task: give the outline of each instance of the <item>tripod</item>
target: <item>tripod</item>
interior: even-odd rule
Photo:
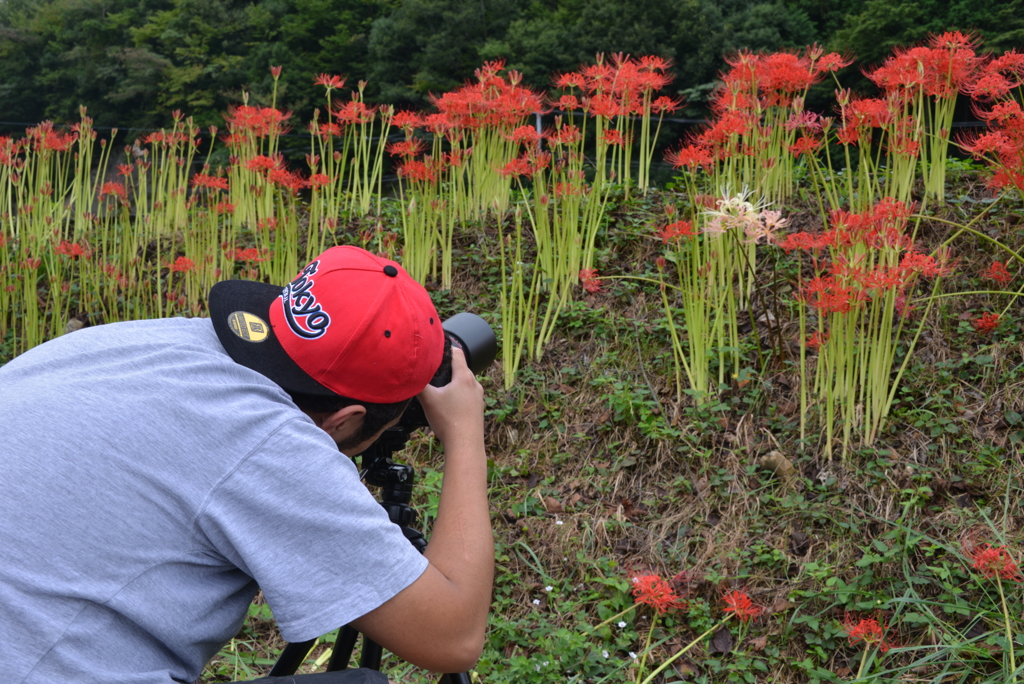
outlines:
[[[409,526],[416,523],[417,513],[409,504],[411,498],[415,475],[411,466],[394,462],[391,457],[393,453],[406,447],[411,429],[403,427],[389,428],[362,456],[363,476],[367,484],[381,487],[380,503],[387,512],[391,522],[399,525],[404,535],[421,554],[426,550],[427,542],[423,534]],[[336,671],[346,669],[353,653],[359,634],[350,624],[340,628],[326,671]],[[314,645],[315,639],[306,642],[288,643],[268,676],[285,676],[294,674]],[[379,671],[382,657],[382,647],[364,636],[358,667]],[[470,677],[465,673],[443,674],[438,684],[470,684]]]

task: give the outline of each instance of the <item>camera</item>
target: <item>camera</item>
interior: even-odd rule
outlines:
[[[471,371],[475,374],[483,372],[494,361],[497,351],[496,337],[490,326],[480,317],[472,313],[462,312],[443,322],[442,326],[451,345],[462,350]],[[413,398],[403,415],[397,427],[410,431],[428,425],[423,409],[418,400]],[[429,383],[439,388],[451,382],[451,364],[443,364]]]

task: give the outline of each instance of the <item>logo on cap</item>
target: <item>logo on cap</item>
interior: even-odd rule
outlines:
[[[284,288],[281,295],[285,315],[289,328],[297,335],[306,339],[315,339],[321,337],[327,330],[330,324],[330,317],[320,307],[312,290],[314,283],[312,277],[317,271],[320,261],[316,260],[305,267],[297,278]]]
[[[260,318],[250,313],[241,311],[232,312],[228,317],[228,325],[230,330],[237,336],[249,342],[261,342],[265,340],[269,333],[269,326]]]

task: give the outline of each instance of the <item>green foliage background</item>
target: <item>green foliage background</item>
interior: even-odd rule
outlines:
[[[222,124],[222,111],[248,94],[252,102],[267,103],[271,92],[270,64],[284,66],[278,103],[305,122],[322,99],[322,90],[311,82],[316,73],[344,74],[351,86],[365,78],[369,99],[413,108],[429,103],[429,96],[458,86],[486,59],[505,58],[533,87],[546,88],[552,73],[574,69],[599,53],[659,54],[676,60],[674,94],[685,95],[694,115],[724,64],[723,55],[741,48],[772,50],[814,43],[857,56],[860,67],[880,62],[894,46],[911,44],[931,33],[954,28],[977,30],[987,49],[1000,52],[1024,44],[1024,0],[995,3],[979,0],[461,0],[3,0],[0,9],[0,119],[6,122],[75,121],[83,104],[99,125],[150,127],[169,124],[172,111],[178,108],[202,124]],[[844,76],[849,84],[866,91],[868,82],[853,68]]]

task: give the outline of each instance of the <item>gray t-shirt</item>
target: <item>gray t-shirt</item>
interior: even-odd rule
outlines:
[[[0,659],[3,682],[102,684],[193,682],[207,661],[238,631],[257,588],[261,588],[287,641],[313,639],[374,609],[416,580],[427,565],[360,482],[356,467],[275,383],[229,359],[207,319],[167,319],[98,326],[64,336],[23,354],[0,369],[0,605]]]

